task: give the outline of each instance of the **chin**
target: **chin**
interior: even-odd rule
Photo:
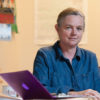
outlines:
[[[74,44],[70,44],[70,47],[75,47],[79,44],[77,43],[72,43]]]

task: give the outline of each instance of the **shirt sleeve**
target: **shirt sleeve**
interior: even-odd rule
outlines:
[[[98,66],[98,62],[96,56],[95,57],[94,61],[95,59],[94,63],[95,61],[94,74],[94,89],[99,92],[100,92],[100,72]]]
[[[51,81],[50,77],[51,73],[50,75],[50,70],[52,70],[52,66],[49,66],[48,60],[50,60],[50,58],[48,58],[46,53],[40,50],[37,52],[37,53],[34,63],[34,69],[33,74],[40,82],[50,93],[66,93],[71,90],[71,88],[67,86],[51,86],[50,83],[50,79]]]

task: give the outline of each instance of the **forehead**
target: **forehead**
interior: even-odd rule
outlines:
[[[62,25],[71,25],[80,26],[84,26],[84,21],[83,17],[82,17],[79,15],[69,15],[65,17],[62,21]]]

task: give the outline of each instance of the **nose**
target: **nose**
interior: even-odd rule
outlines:
[[[77,29],[76,28],[72,28],[72,33],[70,34],[75,35],[77,34]]]

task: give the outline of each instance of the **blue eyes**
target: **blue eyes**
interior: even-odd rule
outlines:
[[[79,31],[83,30],[83,28],[79,27],[75,28]],[[67,30],[71,30],[73,28],[71,27],[66,27]]]

